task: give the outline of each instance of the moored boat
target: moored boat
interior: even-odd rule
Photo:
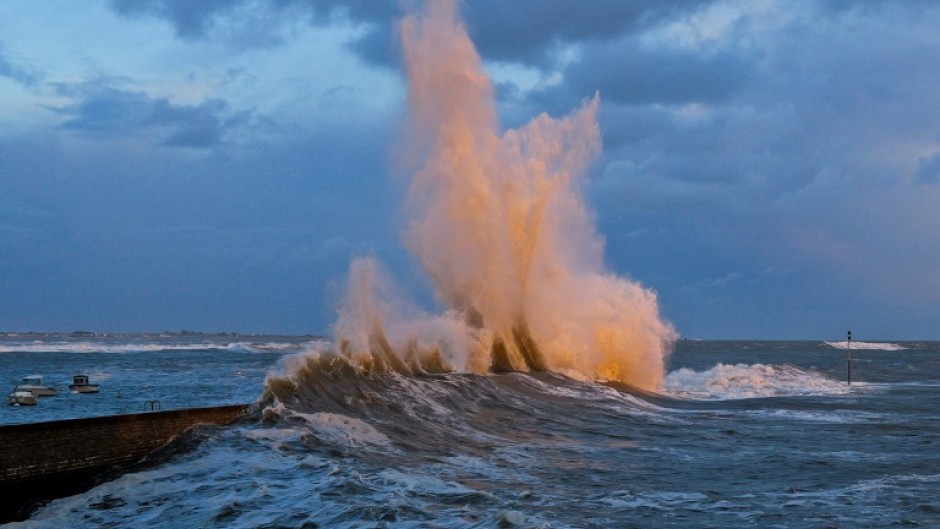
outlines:
[[[35,396],[53,396],[57,395],[57,390],[51,387],[45,386],[43,383],[43,377],[40,375],[30,375],[23,378],[20,384],[16,386],[15,391],[23,391],[32,393]]]
[[[75,375],[73,378],[73,383],[69,387],[70,391],[78,393],[95,393],[99,392],[99,384],[91,384],[87,375]]]
[[[14,389],[15,390],[8,395],[8,403],[13,406],[30,405],[35,405],[38,399],[31,391],[22,391]]]

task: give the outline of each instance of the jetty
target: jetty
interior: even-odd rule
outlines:
[[[228,425],[244,415],[250,405],[235,405],[181,409],[0,426],[0,499],[0,523],[24,519],[31,511],[49,500],[79,493],[90,488],[107,477],[114,478],[129,470],[197,425]]]

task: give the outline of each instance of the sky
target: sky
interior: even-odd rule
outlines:
[[[407,95],[396,31],[403,4],[368,0],[11,0],[0,3],[0,331],[140,331],[187,330],[306,334],[329,334],[351,259],[375,255],[420,303],[433,310],[432,286],[402,242],[402,201],[408,179],[397,163]],[[940,4],[924,1],[831,1],[467,0],[459,7],[496,89],[502,127],[517,127],[542,113],[561,117],[598,92],[603,149],[580,189],[604,239],[607,268],[658,292],[662,314],[684,338],[842,339],[849,328],[856,339],[940,339],[940,21]]]

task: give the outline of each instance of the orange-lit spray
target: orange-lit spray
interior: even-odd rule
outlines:
[[[439,300],[451,310],[440,317],[404,317],[376,298],[377,265],[371,258],[352,263],[349,293],[335,330],[343,352],[368,367],[413,371],[445,366],[460,370],[558,370],[591,378],[616,380],[654,391],[662,381],[665,357],[675,336],[671,327],[660,318],[655,294],[635,283],[603,271],[603,240],[597,235],[573,182],[602,147],[595,114],[600,100],[596,96],[571,115],[557,120],[543,114],[522,128],[500,134],[494,107],[492,88],[474,46],[457,18],[453,1],[429,1],[424,12],[407,16],[400,25],[409,82],[410,146],[426,160],[412,179],[406,211],[409,219],[407,243],[433,279]]]

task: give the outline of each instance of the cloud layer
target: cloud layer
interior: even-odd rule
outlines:
[[[0,10],[0,19],[18,21],[0,32],[0,285],[0,328],[114,328],[206,327],[287,332],[323,332],[332,317],[331,282],[340,280],[351,254],[377,252],[411,288],[427,292],[399,240],[400,183],[388,152],[395,149],[404,103],[394,2],[293,0],[131,1],[111,0],[71,14],[67,4]],[[940,108],[932,102],[940,87],[937,36],[940,8],[929,2],[712,1],[562,2],[480,0],[460,8],[496,85],[505,125],[515,126],[544,111],[559,116],[599,91],[604,153],[584,185],[606,243],[609,265],[659,291],[664,313],[684,335],[711,337],[831,337],[851,326],[874,338],[938,338],[933,324],[940,315],[940,212]]]

